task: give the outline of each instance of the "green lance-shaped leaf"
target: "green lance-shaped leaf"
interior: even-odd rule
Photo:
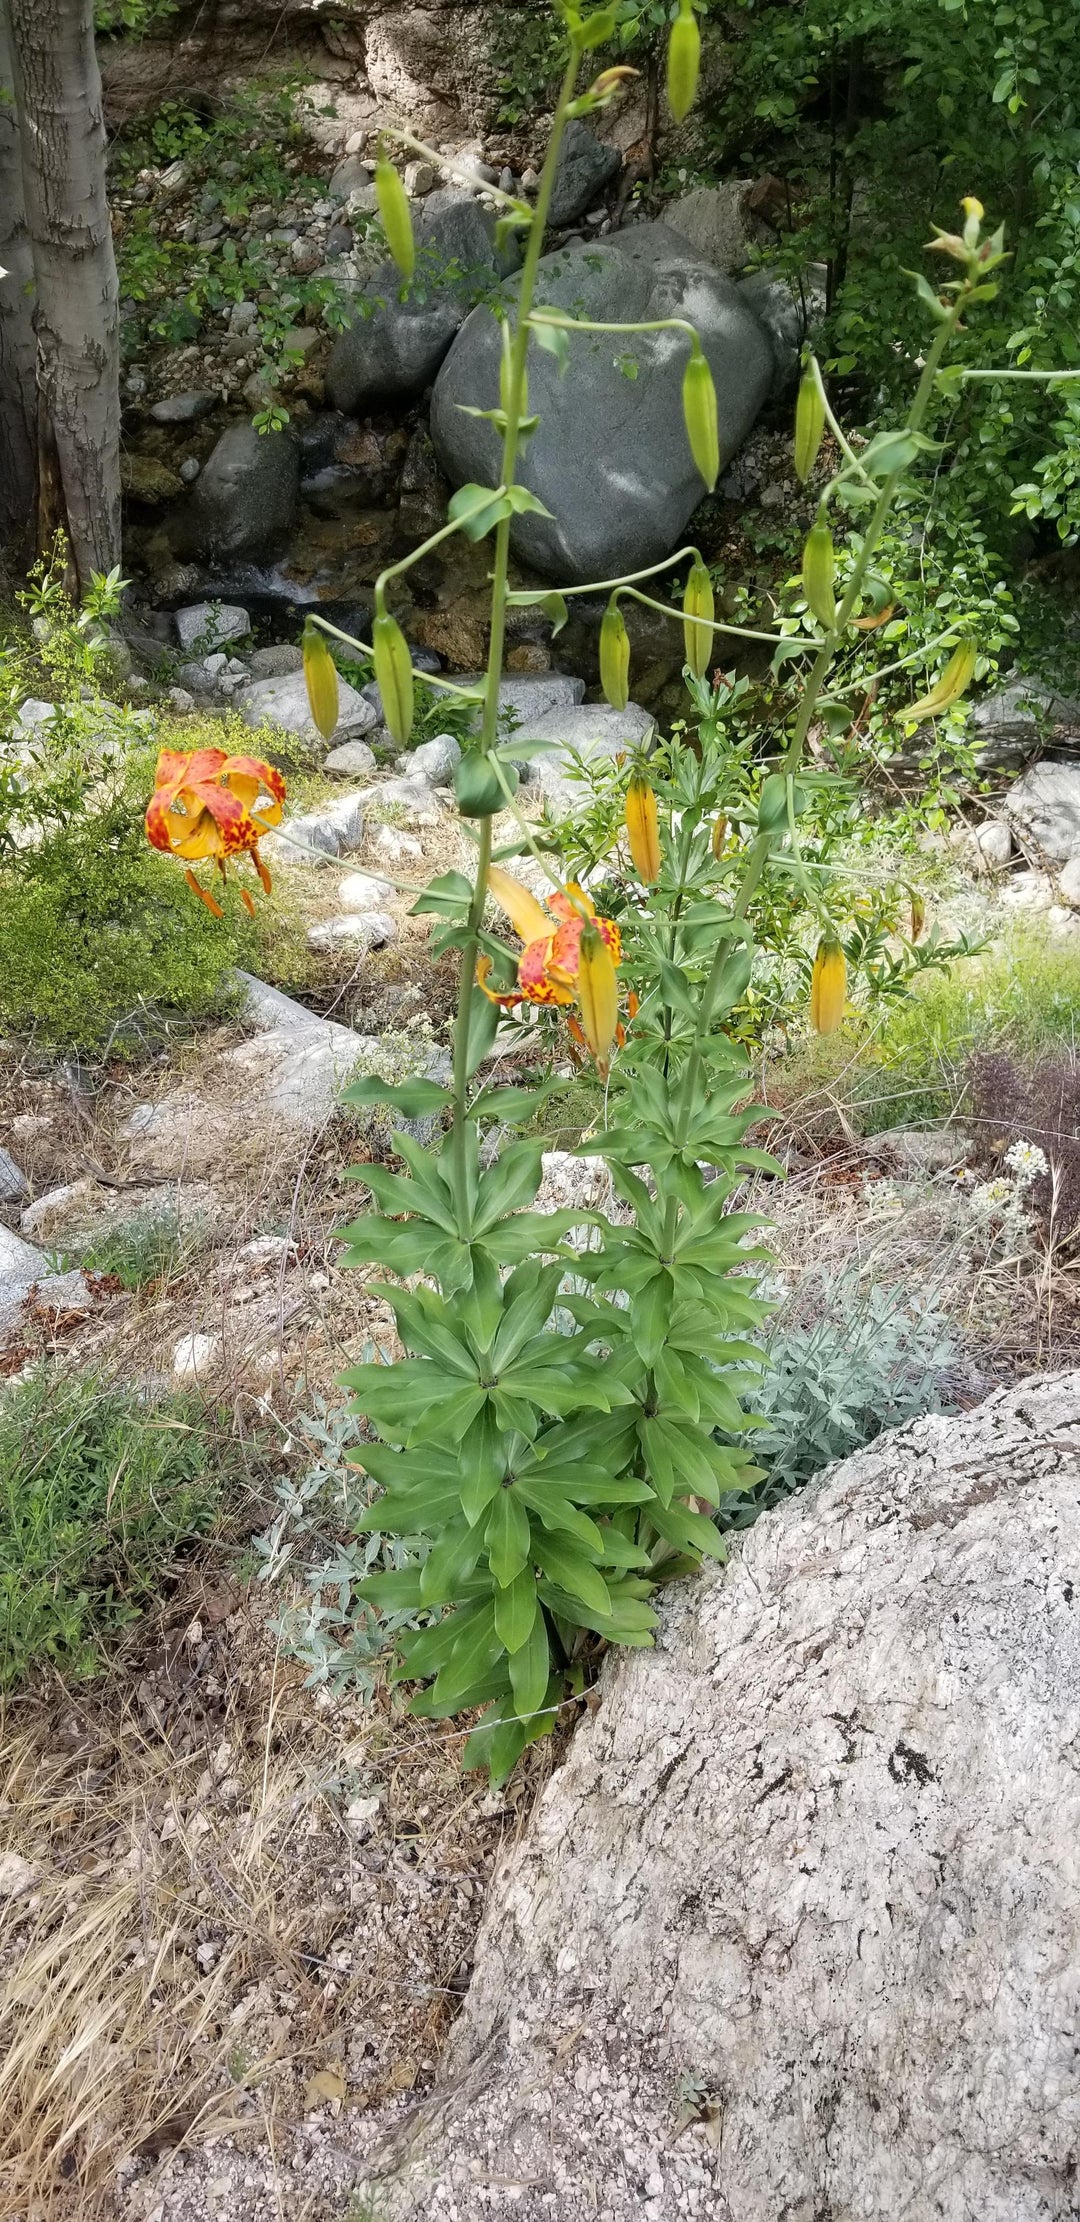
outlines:
[[[680,11],[670,34],[667,63],[667,95],[669,108],[676,123],[681,123],[689,113],[696,97],[700,72],[701,48],[700,33],[691,0],[681,0]]]
[[[683,603],[683,624],[686,661],[696,678],[703,678],[708,668],[713,644],[712,622],[715,608],[715,600],[711,574],[699,555],[696,555],[686,582]]]
[[[392,737],[401,749],[407,745],[412,729],[414,714],[413,674],[408,647],[400,627],[390,613],[382,612],[375,617],[373,628],[373,655],[375,676],[380,690],[384,719]]]
[[[415,244],[409,200],[399,173],[390,161],[380,158],[375,168],[375,187],[380,216],[392,258],[406,280],[411,279],[415,266]]]
[[[612,595],[601,625],[599,652],[601,685],[607,702],[619,712],[626,708],[629,696],[630,640],[617,596]]]
[[[809,535],[804,549],[802,567],[802,584],[807,603],[812,613],[827,631],[833,631],[836,622],[835,579],[835,553],[831,530],[820,513],[818,519]]]
[[[816,363],[811,362],[804,372],[797,397],[795,431],[795,466],[797,475],[804,484],[809,479],[819,452],[825,428],[825,404]]]
[[[708,490],[713,491],[719,474],[720,462],[717,397],[711,369],[696,339],[683,380],[683,410],[688,439],[695,464]]]

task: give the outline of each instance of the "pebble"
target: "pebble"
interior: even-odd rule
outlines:
[[[396,862],[407,858],[418,860],[423,857],[422,844],[413,837],[385,824],[376,835],[374,846],[387,860]]]
[[[1063,902],[1071,910],[1080,910],[1080,857],[1073,857],[1063,866],[1058,876],[1058,891]]]
[[[358,872],[345,875],[338,884],[338,897],[342,910],[348,912],[373,912],[393,898],[394,888],[390,882],[377,876]]]
[[[329,751],[322,768],[325,774],[331,777],[348,777],[368,776],[376,770],[376,760],[370,747],[363,741],[347,741]]]
[[[418,160],[407,164],[404,171],[404,182],[407,193],[414,198],[420,198],[431,192],[436,182],[435,171],[429,162]]]
[[[151,405],[149,413],[154,421],[165,424],[187,423],[193,421],[207,413],[216,405],[218,398],[216,390],[204,389],[192,389],[165,397]],[[128,384],[130,391],[132,382],[129,377]]]
[[[388,913],[367,911],[358,914],[350,912],[311,927],[307,934],[307,945],[315,952],[326,952],[342,944],[363,943],[365,951],[389,946],[397,937],[397,923]]]
[[[194,696],[185,688],[181,686],[173,686],[167,689],[166,698],[173,710],[180,714],[188,714],[194,710],[196,706]]]
[[[190,456],[183,459],[179,466],[178,475],[185,484],[191,484],[198,477],[201,466],[197,457]]]
[[[462,754],[460,746],[452,735],[442,734],[419,746],[409,755],[399,759],[398,768],[403,772],[415,775],[434,787],[450,785]]]
[[[258,310],[255,302],[245,298],[234,302],[231,306],[228,315],[229,328],[234,332],[248,331],[257,321]]]
[[[181,1385],[192,1385],[204,1381],[212,1373],[222,1354],[221,1338],[212,1334],[190,1333],[180,1338],[174,1347],[172,1365],[174,1379]]]

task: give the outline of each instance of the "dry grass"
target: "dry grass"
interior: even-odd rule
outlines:
[[[542,1746],[505,1803],[488,1799],[483,1779],[458,1773],[463,1733],[350,1703],[320,1705],[277,1658],[256,1612],[225,1582],[204,1577],[92,1696],[21,1708],[5,1722],[3,1798],[8,1887],[21,1876],[27,1886],[0,1902],[0,2216],[104,2220],[120,2212],[118,2186],[153,2177],[163,2153],[229,2135],[272,2145],[327,2095],[308,2088],[320,2071],[340,2079],[340,2101],[361,2110],[428,2079],[462,1988],[488,1871],[500,1837],[517,1826],[552,1758]],[[376,1795],[379,1811],[359,1827],[348,1811],[355,1798]]]

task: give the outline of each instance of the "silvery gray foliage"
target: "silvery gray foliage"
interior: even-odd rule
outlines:
[[[763,1342],[769,1361],[754,1400],[764,1424],[751,1439],[755,1462],[766,1469],[766,1477],[751,1490],[722,1500],[720,1526],[741,1529],[798,1489],[823,1468],[862,1449],[885,1430],[925,1414],[956,1409],[949,1395],[949,1372],[957,1357],[956,1339],[948,1318],[931,1302],[904,1287],[866,1286],[854,1272],[835,1277],[824,1268],[806,1274],[776,1316]]]
[[[369,1696],[374,1692],[378,1659],[388,1649],[396,1629],[418,1625],[422,1616],[403,1612],[379,1616],[355,1591],[364,1576],[420,1563],[427,1553],[427,1539],[371,1533],[355,1537],[355,1525],[377,1492],[349,1460],[349,1454],[361,1441],[361,1425],[355,1414],[316,1395],[314,1411],[298,1420],[298,1432],[314,1451],[313,1463],[297,1478],[289,1474],[278,1483],[275,1494],[279,1508],[269,1528],[254,1539],[260,1581],[292,1580],[295,1592],[270,1625],[285,1652],[307,1668],[306,1688],[324,1684],[336,1693],[349,1687]]]

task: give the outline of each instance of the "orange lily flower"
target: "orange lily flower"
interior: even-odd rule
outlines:
[[[591,899],[576,882],[546,898],[546,911],[522,884],[496,866],[487,875],[490,892],[523,941],[516,989],[500,992],[488,987],[492,959],[482,955],[477,964],[477,983],[490,1001],[508,1010],[523,1002],[564,1008],[581,1002],[581,941],[586,928],[593,925],[606,948],[613,968],[621,962],[621,936],[615,922],[598,917]],[[573,1037],[587,1047],[586,1037],[576,1017],[568,1021]],[[615,1037],[620,1046],[626,1035],[620,1024]]]
[[[281,771],[261,760],[245,756],[229,756],[217,748],[187,752],[162,750],[157,763],[154,792],[146,810],[146,831],[150,844],[187,862],[185,877],[190,887],[216,916],[222,916],[221,907],[196,878],[190,863],[212,857],[223,877],[230,857],[249,854],[265,891],[270,892],[271,877],[258,852],[258,839],[280,821],[287,788]],[[254,908],[249,892],[242,890],[242,899],[250,912]]]

